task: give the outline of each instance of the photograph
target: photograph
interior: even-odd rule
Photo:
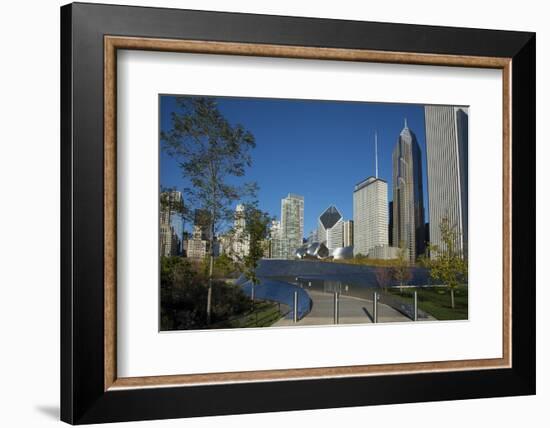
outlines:
[[[39,426],[63,422],[76,425],[119,422],[181,425],[183,417],[193,424],[323,426],[359,421],[387,425],[389,408],[393,425],[422,426],[452,417],[458,427],[474,424],[482,414],[500,415],[494,422],[516,427],[522,415],[541,415],[540,381],[548,380],[540,366],[540,309],[542,284],[537,275],[537,246],[548,247],[535,221],[548,227],[535,196],[546,189],[537,178],[546,157],[537,146],[537,81],[543,16],[512,5],[496,13],[490,6],[471,14],[473,3],[449,13],[431,5],[379,4],[321,7],[244,5],[152,4],[119,5],[92,2],[46,7],[37,1],[36,11],[9,22],[40,29],[40,36],[10,29],[24,40],[6,47],[18,51],[7,90],[13,92],[13,134],[4,140],[22,155],[8,181],[10,207],[27,207],[32,194],[42,207],[51,202],[53,227],[35,227],[35,210],[3,210],[12,217],[4,222],[16,245],[6,245],[9,253],[22,260],[5,264],[13,268],[6,325],[23,322],[8,330],[18,351],[6,354],[18,360],[53,345],[37,365],[5,364],[13,375],[7,386],[27,399],[12,406],[9,425]],[[41,93],[59,106],[30,117],[28,101]],[[32,268],[27,253],[31,241],[54,248],[38,254]],[[21,143],[22,130],[41,129],[34,148]],[[22,317],[20,298],[23,290],[29,291],[30,316]],[[39,79],[29,79],[26,71],[48,63]],[[20,49],[51,39],[53,49]],[[28,392],[20,373],[40,381]],[[36,319],[41,323],[34,340],[22,339],[21,332],[36,331]],[[48,271],[59,289],[48,287]]]
[[[211,96],[178,94],[159,94],[159,331],[286,327],[468,320],[468,106]]]

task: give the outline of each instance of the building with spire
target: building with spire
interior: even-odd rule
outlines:
[[[378,152],[377,148],[378,142],[377,133],[375,133],[375,176],[371,176],[358,183],[354,188],[353,197],[353,252],[354,256],[361,255],[367,256],[374,247],[381,246],[388,246],[388,239],[387,182],[378,177]]]
[[[440,225],[445,217],[449,224],[457,239],[453,250],[467,258],[468,242],[468,113],[466,108],[449,106],[425,106],[426,148],[427,166],[428,200],[430,212],[429,232],[430,243],[444,249],[444,244],[441,237]]]
[[[415,261],[417,256],[424,253],[425,247],[423,191],[422,180],[422,170],[421,151],[415,134],[409,128],[405,119],[404,127],[399,136],[392,155],[393,177],[393,222],[392,239],[393,245],[407,249],[411,263]]]

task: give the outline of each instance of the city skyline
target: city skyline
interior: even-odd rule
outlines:
[[[384,312],[385,322],[428,319],[463,319],[467,314],[467,288],[468,108],[453,106],[428,106],[293,100],[160,96],[160,210],[159,233],[162,297],[166,303],[160,310],[165,329],[255,327],[309,324],[380,322],[378,307]],[[430,311],[419,308],[418,293],[438,299]],[[450,307],[439,299],[441,285],[449,286]],[[403,294],[403,286],[415,288],[412,304]],[[371,314],[364,310],[369,301],[375,305]],[[175,229],[185,223],[180,241]]]
[[[424,105],[360,103],[269,99],[217,98],[218,106],[231,123],[240,123],[255,135],[257,148],[252,151],[253,164],[246,174],[246,179],[256,181],[260,187],[258,197],[260,208],[281,221],[280,203],[289,192],[304,195],[304,237],[317,228],[318,216],[329,206],[334,205],[342,214],[344,220],[353,220],[353,188],[360,182],[376,174],[374,138],[378,134],[378,176],[389,183],[393,182],[391,154],[406,119],[417,136],[425,164]],[[161,152],[161,187],[174,187],[182,192],[186,184],[173,160]],[[175,110],[175,96],[160,96],[161,130],[166,130],[169,126],[171,112]],[[275,179],[271,178],[279,163],[282,173]],[[427,189],[426,167],[423,166],[423,188]],[[425,190],[423,201],[427,222],[428,208]],[[392,188],[388,185],[388,202],[392,200]],[[280,128],[274,125],[277,119],[282,122]],[[335,134],[340,135],[340,140],[335,142]],[[298,125],[295,119],[302,119]],[[326,169],[321,166],[326,161]]]

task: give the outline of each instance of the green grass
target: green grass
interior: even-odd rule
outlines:
[[[228,328],[238,328],[261,327],[265,327],[273,325],[277,321],[281,319],[282,315],[279,310],[279,305],[275,303],[261,301],[255,303],[254,310],[238,318],[229,321]]]
[[[418,293],[418,301],[419,309],[428,313],[439,320],[463,320],[468,319],[468,286],[460,286],[455,289],[455,308],[451,309],[451,302],[450,289],[443,287],[417,288],[404,288],[402,294],[398,288],[393,288],[389,290],[391,294],[401,298],[409,303],[412,303],[415,289]]]

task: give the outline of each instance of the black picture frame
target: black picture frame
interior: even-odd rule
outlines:
[[[339,407],[535,394],[535,115],[535,33],[289,17],[75,3],[61,7],[61,420],[73,424],[78,424]],[[104,391],[104,242],[104,153],[103,148],[104,126],[104,35],[358,49],[435,54],[504,57],[512,59],[512,243],[512,367],[506,369],[461,371],[337,378]]]

